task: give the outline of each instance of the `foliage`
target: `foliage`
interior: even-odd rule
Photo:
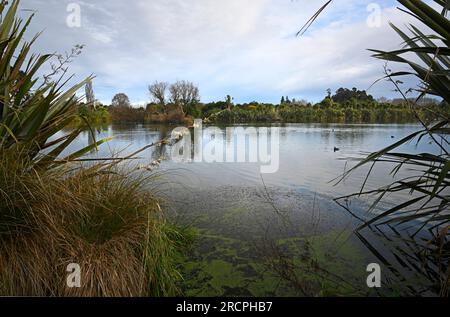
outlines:
[[[109,112],[111,116],[112,121],[115,122],[144,122],[146,112],[143,108],[123,107],[118,107],[110,106],[109,108]]]
[[[91,126],[99,125],[107,123],[111,121],[110,114],[108,108],[102,105],[97,105],[94,109],[85,104],[78,104],[78,113],[80,118],[72,124],[79,125],[87,124]]]
[[[273,105],[253,103],[245,105],[239,106],[234,106],[231,110],[225,102],[225,109],[214,113],[207,118],[208,121],[218,123],[238,123],[261,122],[274,122],[279,121],[276,109]]]
[[[126,94],[122,93],[117,93],[113,98],[111,103],[111,107],[118,108],[131,108],[131,104],[129,98]]]
[[[296,123],[408,123],[416,122],[416,115],[410,108],[407,102],[391,101],[387,100],[377,101],[365,91],[354,89],[339,88],[332,97],[330,89],[328,95],[320,103],[312,104],[304,100],[298,101],[283,97],[280,105],[254,102],[243,104],[234,104],[231,96],[227,95],[224,101],[218,101],[205,104],[200,103],[197,98],[197,89],[192,83],[181,81],[171,86],[163,82],[156,82],[148,87],[154,101],[147,105],[146,109],[127,107],[119,107],[112,105],[109,109],[113,121],[120,122],[183,123],[193,121],[193,118],[202,118],[209,122],[224,124],[243,123],[271,123],[275,122]],[[415,110],[428,122],[434,120],[440,116],[450,113],[450,107],[446,104],[440,105],[433,99],[428,99],[421,102],[421,107]],[[170,87],[171,96],[168,103],[166,94],[167,87]]]
[[[366,101],[373,101],[374,99],[371,95],[367,95],[366,91],[361,91],[356,88],[351,89],[341,88],[336,91],[336,94],[332,96],[333,101],[339,103],[345,103],[351,101],[352,99],[356,99],[356,100],[365,102]]]
[[[390,192],[404,191],[410,199],[400,204],[369,221],[365,226],[381,221],[391,223],[401,223],[420,220],[423,228],[432,224],[441,227],[449,224],[450,220],[449,205],[450,199],[446,191],[450,182],[450,167],[447,137],[449,133],[449,113],[439,113],[440,121],[428,124],[423,120],[419,112],[410,104],[416,117],[423,124],[423,129],[410,135],[380,151],[373,153],[350,170],[344,176],[356,169],[366,164],[387,161],[397,164],[392,174],[396,175],[403,168],[408,167],[417,172],[416,176],[411,176],[378,190],[381,198]],[[450,77],[448,73],[450,62],[447,57],[450,53],[448,46],[450,35],[446,26],[450,25],[449,20],[421,1],[400,1],[403,5],[417,16],[420,21],[436,31],[436,35],[428,36],[424,35],[416,26],[410,25],[412,36],[408,36],[392,24],[393,29],[404,39],[406,47],[401,50],[387,52],[374,50],[376,57],[384,60],[406,64],[412,68],[412,72],[389,72],[386,76],[396,87],[398,91],[402,93],[400,86],[401,82],[395,80],[397,76],[413,75],[418,77],[422,83],[418,90],[420,94],[419,99],[426,94],[441,96],[448,105],[450,101],[449,89],[450,85]],[[434,153],[426,153],[415,155],[396,151],[400,146],[413,140],[419,142],[428,138],[439,150]],[[422,62],[422,66],[402,56],[408,53],[414,53]],[[438,46],[439,42],[446,43],[444,47]],[[419,194],[418,198],[411,194]],[[440,0],[435,2],[442,4]]]
[[[301,103],[302,104],[285,103],[279,106],[268,104],[251,103],[253,104],[236,105],[229,110],[226,103],[218,102],[204,105],[202,109],[204,118],[216,123],[243,123],[272,122],[299,123],[408,123],[416,122],[416,115],[405,102],[401,104],[381,103],[375,101],[352,99],[344,103],[338,103],[326,97],[322,102],[314,105]],[[440,115],[450,113],[450,107],[444,106],[428,105],[416,110],[427,120],[435,120]]]
[[[449,123],[450,117],[448,112],[435,112],[435,121],[426,121],[417,102],[427,95],[437,96],[443,99],[447,107],[450,103],[450,82],[449,67],[450,22],[446,15],[450,5],[450,1],[434,0],[437,10],[420,0],[399,0],[406,10],[422,24],[432,30],[433,34],[425,35],[418,26],[411,24],[407,27],[411,36],[392,24],[390,25],[402,39],[405,46],[401,49],[392,51],[373,50],[375,58],[408,66],[409,70],[394,72],[386,67],[386,78],[393,84],[422,126],[422,129],[379,151],[371,154],[343,175],[343,179],[355,170],[370,164],[370,170],[360,192],[337,200],[348,201],[349,198],[364,195],[375,195],[376,198],[369,211],[374,211],[391,193],[402,193],[405,199],[388,208],[385,208],[363,224],[359,229],[389,227],[397,233],[406,232],[406,236],[401,237],[404,244],[403,248],[396,247],[393,252],[403,266],[408,263],[414,266],[413,257],[409,252],[412,247],[420,250],[419,271],[437,284],[437,292],[443,296],[449,296],[450,276],[450,245],[449,241],[450,225],[450,198],[448,190],[450,183],[450,160],[448,136],[450,132]],[[381,162],[387,162],[395,166],[391,173],[397,179],[392,183],[376,190],[366,190],[365,185],[375,165]],[[418,154],[405,153],[400,149],[403,145],[414,141],[418,143],[426,141],[434,147],[430,152]],[[404,93],[400,77],[414,76],[422,82],[417,89],[408,89]],[[419,95],[412,103],[407,95],[414,92]],[[378,257],[391,267],[376,249],[372,249]],[[414,238],[419,236],[423,239],[424,234],[427,240],[424,244]],[[408,177],[399,176],[405,170],[409,170]],[[393,269],[393,273],[399,273]]]
[[[71,124],[78,116],[77,107],[78,100],[75,94],[90,78],[64,91],[64,83],[60,84],[63,78],[53,81],[47,76],[40,85],[37,75],[44,64],[51,59],[53,55],[30,55],[31,48],[37,39],[37,35],[29,42],[24,41],[24,35],[34,15],[30,16],[23,24],[23,19],[15,18],[20,1],[13,1],[5,14],[6,2],[1,2],[0,7],[0,108],[0,145],[1,149],[20,148],[26,148],[27,152],[21,152],[29,158],[36,164],[46,167],[50,166],[54,160],[78,135],[80,130],[76,129],[72,132],[55,140],[55,135],[60,131]],[[78,153],[81,155],[93,148],[88,147]],[[104,141],[92,145],[94,147]],[[46,155],[41,154],[47,149]]]
[[[24,41],[24,35],[33,15],[23,24],[21,19],[15,18],[19,4],[17,0],[11,2],[6,13],[7,1],[0,1],[0,286],[0,296],[165,296],[177,294],[176,282],[180,277],[172,261],[179,246],[184,244],[182,234],[178,230],[167,224],[157,199],[151,195],[145,186],[150,180],[145,176],[123,171],[117,165],[125,159],[116,160],[112,158],[103,164],[97,163],[87,167],[80,164],[80,157],[107,140],[96,142],[65,157],[59,157],[93,118],[107,116],[106,108],[100,107],[94,111],[88,107],[81,106],[75,93],[88,82],[90,78],[65,91],[63,77],[67,69],[62,70],[63,75],[54,82],[52,78],[58,71],[58,66],[40,82],[37,76],[43,65],[51,59],[52,55],[29,55],[37,36],[30,42]],[[82,288],[66,288],[67,265],[71,263],[78,263],[83,271]],[[60,137],[63,129],[72,127],[77,121],[82,124],[74,128],[67,135]],[[117,98],[117,105],[124,106],[126,99]],[[66,63],[62,57],[60,65]]]

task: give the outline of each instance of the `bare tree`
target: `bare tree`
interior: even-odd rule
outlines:
[[[112,107],[121,108],[130,108],[131,106],[129,99],[127,95],[123,93],[118,93],[120,94],[116,94],[112,100],[112,104],[111,105]]]
[[[170,86],[171,102],[178,106],[184,115],[188,111],[189,107],[194,105],[200,101],[199,89],[192,82],[184,81],[178,81],[174,84]]]
[[[165,113],[166,111],[166,92],[169,86],[170,85],[166,82],[161,82],[155,81],[153,84],[148,87],[149,91],[150,94],[153,99],[153,101],[163,107]]]
[[[181,92],[180,85],[178,82],[175,84],[171,85],[169,89],[170,93],[170,102],[178,106],[181,106],[182,108],[181,99]]]

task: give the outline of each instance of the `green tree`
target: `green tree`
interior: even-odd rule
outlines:
[[[117,108],[131,108],[131,106],[129,98],[126,94],[122,93],[117,93],[113,98],[111,104],[112,107]]]
[[[363,91],[358,90],[357,88],[353,88],[352,90],[344,88],[339,88],[336,92],[332,97],[333,101],[339,103],[345,103],[354,100],[366,102],[364,101],[374,101],[374,100],[373,96],[367,94],[367,92],[363,90]]]

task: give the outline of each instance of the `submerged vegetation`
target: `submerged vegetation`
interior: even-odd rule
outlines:
[[[355,286],[360,284],[358,280],[364,280],[364,270],[357,271],[349,270],[349,263],[363,262],[350,244],[345,244],[346,235],[334,233],[307,238],[301,238],[281,239],[277,241],[263,240],[253,243],[245,240],[215,235],[208,231],[202,230],[192,250],[181,259],[181,270],[186,279],[182,286],[187,296],[256,296],[260,297],[269,296],[365,296],[371,292]],[[330,271],[336,272],[334,276],[330,279]],[[339,256],[334,255],[339,247]]]
[[[63,78],[65,71],[59,73],[57,69],[42,80],[37,76],[43,65],[51,60],[53,55],[29,55],[37,36],[27,43],[24,38],[26,30],[32,20],[33,14],[25,23],[16,17],[19,4],[18,0],[9,2],[1,0],[0,7],[0,237],[0,295],[58,296],[161,296],[177,294],[176,282],[180,277],[173,264],[174,254],[183,243],[183,235],[167,222],[156,198],[143,187],[149,182],[148,176],[137,174],[121,167],[114,161],[83,167],[79,160],[82,156],[108,140],[95,141],[87,147],[61,158],[61,154],[74,141],[85,127],[86,116],[105,116],[104,107],[80,116],[80,101],[75,93],[88,82],[90,78],[66,90]],[[66,282],[67,268],[70,263],[79,263],[81,270],[81,288],[68,288]],[[63,129],[73,126],[77,122],[84,123],[63,135]]]

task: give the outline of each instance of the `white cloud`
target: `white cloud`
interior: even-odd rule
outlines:
[[[235,95],[237,101],[249,101],[253,99],[277,101],[281,95],[319,99],[327,88],[336,89],[341,86],[365,88],[382,75],[382,63],[371,58],[367,48],[393,49],[401,42],[387,24],[388,19],[401,25],[411,18],[393,9],[395,1],[380,1],[384,6],[382,27],[370,29],[365,22],[368,14],[364,8],[372,1],[360,0],[342,0],[331,6],[304,37],[296,38],[295,33],[320,5],[316,2],[304,0],[293,1],[289,0],[151,0],[113,0],[79,1],[82,9],[82,28],[71,29],[64,25],[66,14],[65,7],[72,1],[50,0],[29,0],[23,7],[40,9],[32,30],[38,31],[45,27],[46,31],[42,37],[39,49],[47,51],[63,51],[78,43],[87,44],[86,52],[72,65],[78,79],[93,72],[98,76],[94,84],[98,98],[109,101],[116,92],[126,92],[135,103],[147,99],[146,85],[156,80],[173,81],[177,79],[191,80],[199,85],[204,100],[221,99],[227,94]],[[390,87],[382,84],[374,89],[375,95],[388,95]]]

